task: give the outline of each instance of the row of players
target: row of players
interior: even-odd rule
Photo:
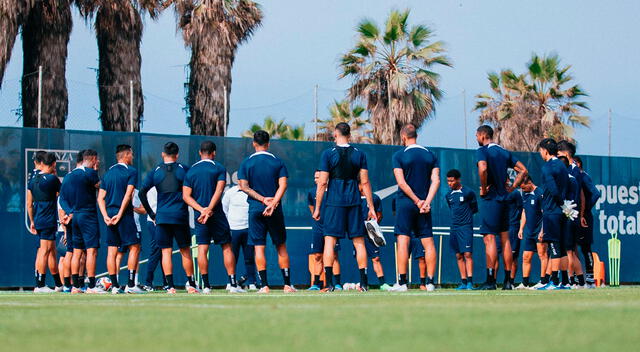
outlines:
[[[136,294],[135,277],[141,240],[136,234],[132,202],[137,180],[137,171],[132,167],[133,153],[130,146],[120,145],[115,153],[118,163],[110,168],[101,181],[96,173],[97,153],[91,150],[83,151],[82,164],[66,177],[61,185],[53,174],[55,159],[48,154],[39,174],[30,181],[27,203],[33,231],[40,236],[42,247],[37,260],[38,282],[36,292],[43,288],[47,258],[53,247],[51,236],[55,236],[55,201],[57,194],[62,209],[60,219],[70,233],[73,250],[71,263],[72,293],[80,293],[80,261],[86,250],[86,269],[89,280],[88,292],[101,292],[95,285],[95,262],[99,240],[96,202],[107,226],[108,266],[115,293],[119,292],[116,260],[118,247],[129,248],[129,281],[124,291]],[[187,292],[198,292],[193,275],[187,205],[194,209],[195,230],[205,289],[209,289],[206,259],[210,243],[222,245],[225,265],[231,290],[240,292],[235,275],[235,258],[230,246],[230,227],[220,203],[226,181],[226,169],[215,161],[215,144],[208,141],[202,143],[199,154],[202,159],[190,168],[178,162],[178,146],[170,141],[164,146],[163,161],[144,179],[139,191],[141,206],[156,226],[154,239],[161,251],[162,267],[168,293],[174,293],[171,254],[174,239],[180,249],[182,263],[188,278]],[[348,124],[338,124],[334,132],[336,146],[323,151],[318,172],[315,204],[311,207],[316,229],[322,226],[323,247],[322,259],[327,285],[323,290],[332,291],[334,287],[335,248],[338,239],[346,237],[353,241],[361,279],[360,290],[367,290],[367,254],[363,219],[379,220],[369,182],[366,154],[348,144],[350,133]],[[418,238],[424,249],[426,272],[425,288],[432,291],[436,258],[431,219],[431,204],[440,184],[439,163],[435,154],[417,143],[416,127],[410,124],[402,127],[401,136],[405,148],[392,155],[393,172],[399,187],[396,197],[396,219],[394,231],[397,237],[399,282],[394,285],[393,291],[407,291],[407,263],[411,238]],[[258,130],[253,139],[254,153],[243,161],[238,172],[239,187],[248,197],[248,243],[255,247],[255,261],[261,284],[260,293],[269,292],[264,250],[268,233],[276,249],[286,292],[296,292],[290,281],[290,270],[281,200],[287,188],[288,171],[283,162],[269,151],[269,134]],[[493,130],[487,125],[477,129],[482,225],[487,261],[487,280],[481,289],[495,289],[495,269],[497,261],[496,235],[500,236],[505,268],[505,289],[511,289],[514,260],[509,235],[508,198],[527,177],[527,169],[511,153],[492,142]],[[569,200],[569,169],[555,157],[558,148],[555,141],[547,138],[540,143],[540,153],[546,162],[542,170],[543,194],[540,200],[543,226],[539,242],[549,244],[551,277],[545,288],[560,288],[559,271],[564,285],[569,265],[580,278],[583,270],[575,255],[577,230],[565,231],[569,227],[564,215],[576,219],[573,208],[578,201],[581,226],[588,229],[590,210],[586,205],[584,182],[577,183],[577,195]],[[453,170],[446,175],[451,190],[447,195],[447,201],[452,210],[452,243],[466,287],[470,285],[472,266],[470,254],[473,231],[473,213],[477,211],[474,193],[460,184],[460,173]],[[157,192],[157,212],[150,206],[147,194],[154,187]],[[509,167],[518,173],[510,186],[507,181]],[[584,251],[590,244],[587,239],[580,244]],[[319,289],[317,268],[313,280]],[[588,272],[591,257],[585,256]],[[525,209],[523,225],[529,219]]]

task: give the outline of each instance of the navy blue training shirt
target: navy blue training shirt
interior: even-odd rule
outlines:
[[[226,168],[220,163],[210,159],[203,159],[194,164],[187,172],[183,185],[192,189],[192,196],[200,206],[207,207],[210,203],[215,192],[219,181],[226,181]],[[222,212],[221,201],[213,208],[214,212]],[[193,212],[196,220],[200,215],[200,214],[197,210]]]
[[[139,195],[141,202],[147,211],[156,222],[156,224],[189,224],[188,209],[182,198],[182,189],[183,183],[189,167],[177,162],[159,164],[153,171],[147,174],[139,191]],[[154,187],[157,189],[157,208],[155,214],[149,204],[146,195],[149,190]],[[175,179],[171,178],[167,171],[171,173]]]
[[[103,177],[103,178],[99,188],[106,191],[105,201],[108,215],[113,216],[117,214],[120,208],[128,186],[131,185],[135,188],[137,184],[137,179],[138,175],[137,170],[133,167],[124,163],[119,163],[110,167]],[[133,211],[133,207],[130,203],[126,210],[127,213]]]
[[[542,204],[543,192],[540,187],[536,187],[532,192],[524,193],[523,196],[523,210],[524,208],[526,222],[524,230],[524,236],[537,237],[542,229]]]
[[[506,200],[507,205],[508,203],[509,215],[509,226],[513,228],[519,228],[520,224],[523,207],[523,199],[520,190],[516,189],[507,195]]]
[[[94,169],[82,166],[75,169],[71,172],[72,176],[69,187],[75,188],[75,200],[73,210],[75,212],[87,212],[96,213],[96,203],[97,201],[96,186],[100,181],[98,174]]]
[[[355,147],[347,145],[341,146],[337,145],[322,152],[318,169],[321,171],[329,173],[329,183],[326,198],[322,201],[327,203],[327,206],[356,206],[360,204],[360,192],[358,188],[358,183],[357,176],[361,170],[368,170],[366,155],[361,151]],[[341,170],[340,158],[341,153],[348,158],[342,166],[343,170]],[[345,173],[344,177],[340,178],[335,176],[341,172]]]
[[[362,221],[367,221],[369,212],[369,207],[368,209],[367,201],[365,196],[361,196],[360,204],[361,210],[361,214],[363,218]],[[378,213],[382,213],[382,202],[380,197],[374,193],[372,195],[372,199],[374,207],[375,212]]]
[[[478,148],[476,154],[478,162],[482,161],[486,161],[487,165],[487,185],[489,188],[486,198],[502,200],[507,195],[506,184],[508,176],[507,169],[515,167],[518,160],[513,154],[502,147],[494,143]]]
[[[63,179],[59,195],[60,205],[64,212],[68,215],[73,213],[75,208],[76,194],[76,189],[73,185],[77,183],[72,179],[80,174],[68,173]]]
[[[237,176],[239,180],[247,180],[249,187],[264,197],[274,197],[279,187],[279,179],[283,177],[288,177],[288,171],[283,161],[271,153],[266,151],[261,151],[253,154],[248,157],[241,163]],[[267,207],[259,201],[248,196],[249,207],[249,211],[254,212],[262,212]]]
[[[553,157],[543,165],[541,169],[542,179],[542,187],[544,191],[543,195],[542,206],[543,212],[548,213],[560,213],[563,204],[567,194],[569,180],[567,168],[562,161],[555,157]]]
[[[585,212],[590,212],[590,211],[596,203],[600,196],[600,191],[596,187],[589,174],[583,171],[581,176],[583,188],[585,195]]]
[[[460,190],[450,190],[445,196],[446,201],[451,211],[451,227],[454,228],[465,226],[473,226],[473,214],[478,213],[478,205],[475,193],[468,188],[463,186]]]
[[[57,193],[59,192],[61,184],[57,176],[52,174],[38,173],[29,180],[27,188],[31,191],[33,197],[34,219],[34,225],[37,230],[52,228],[57,228]]]
[[[578,181],[576,178],[569,174],[568,186],[566,195],[566,199],[574,201],[575,204],[579,205],[580,203],[580,189]],[[579,210],[579,207],[576,207],[575,210]]]
[[[434,168],[439,168],[439,162],[437,156],[431,151],[422,145],[412,144],[394,153],[392,157],[392,167],[395,169],[402,169],[406,182],[417,197],[422,200],[426,199],[431,183],[431,175]],[[399,189],[396,196],[400,199],[409,199],[403,191]]]

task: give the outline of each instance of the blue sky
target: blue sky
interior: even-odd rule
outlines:
[[[635,97],[640,87],[640,47],[638,43],[640,2],[634,1],[601,2],[597,1],[438,1],[326,0],[322,1],[260,0],[265,15],[263,26],[238,51],[233,72],[229,134],[236,137],[253,122],[260,122],[268,114],[295,124],[305,123],[309,132],[313,131],[313,86],[319,85],[319,112],[321,118],[327,116],[327,109],[334,99],[342,99],[350,81],[338,79],[337,59],[355,43],[355,25],[365,16],[382,23],[391,8],[411,9],[410,23],[425,23],[435,29],[437,38],[446,42],[455,67],[439,69],[446,97],[438,104],[434,118],[423,126],[419,141],[425,145],[464,148],[464,89],[469,130],[467,144],[471,148],[475,147],[473,132],[478,114],[472,111],[475,94],[488,91],[486,72],[506,68],[522,71],[532,52],[542,53],[557,52],[566,64],[571,64],[576,81],[591,95],[586,99],[591,107],[592,128],[578,130],[579,153],[607,155],[607,110],[613,110],[613,155],[639,156],[634,139],[640,130],[640,115],[635,108]],[[167,11],[156,22],[146,18],[142,49],[143,65],[142,72],[145,101],[144,132],[188,134],[184,112],[184,65],[188,63],[189,55],[175,26],[174,11]],[[94,71],[98,56],[93,29],[74,12],[74,27],[70,44],[67,76],[70,102],[68,128],[93,130],[100,129],[97,110],[99,106]],[[21,126],[12,111],[19,106],[19,79],[22,73],[22,47],[18,40],[0,92],[0,126]]]

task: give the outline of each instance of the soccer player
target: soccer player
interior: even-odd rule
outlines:
[[[61,192],[60,190],[57,204],[58,210],[58,220],[59,224],[58,229],[58,234],[61,235],[58,241],[58,245],[60,248],[59,254],[60,258],[58,267],[63,279],[63,288],[62,292],[70,293],[72,288],[71,279],[71,263],[73,252],[72,237],[70,228],[68,229],[64,222],[66,215],[60,204]]]
[[[144,280],[143,289],[148,292],[152,292],[155,290],[153,284],[155,271],[159,264],[161,264],[162,256],[162,252],[157,241],[156,230],[157,226],[154,220],[149,216],[140,199],[140,206],[139,213],[142,214],[142,213],[146,214],[146,225],[150,239],[149,242],[149,253],[146,266],[147,272],[146,276]],[[151,208],[155,213],[157,210],[157,192],[155,187],[153,187],[146,193],[147,200]],[[168,288],[162,265],[160,267],[162,273],[163,289],[167,290]],[[139,198],[141,193],[137,192]]]
[[[508,194],[519,186],[527,173],[525,166],[510,152],[493,142],[494,131],[489,125],[482,125],[477,129],[476,136],[479,146],[476,152],[479,177],[481,185],[480,190],[482,223],[480,229],[485,244],[487,275],[486,283],[479,288],[485,290],[496,290],[496,282],[493,270],[496,264],[498,255],[495,236],[499,236],[503,253],[503,257],[505,276],[503,290],[509,290],[513,289],[510,281],[513,255],[509,239],[509,224],[507,204],[505,200]],[[512,168],[518,173],[511,186],[507,188],[508,168]]]
[[[543,191],[534,184],[530,176],[526,176],[521,186],[523,193],[522,199],[523,205],[520,224],[518,232],[518,237],[523,241],[523,264],[522,268],[523,274],[523,281],[516,289],[538,288],[545,286],[548,282],[549,278],[546,274],[548,265],[547,244],[542,241],[543,234],[542,229],[542,210],[541,206]],[[531,266],[531,262],[534,252],[538,255],[541,264],[540,269],[540,281],[536,284],[532,286],[530,280]]]
[[[95,272],[97,255],[100,244],[100,237],[96,206],[97,202],[96,192],[100,182],[97,170],[99,163],[97,152],[91,149],[87,149],[82,152],[82,166],[75,169],[64,178],[70,177],[68,187],[75,189],[72,193],[75,197],[72,210],[73,242],[74,252],[72,260],[72,279],[74,286],[71,293],[80,293],[81,284],[79,277],[81,257],[86,250],[86,273],[89,279],[89,283],[86,293],[107,293],[101,288],[96,286]]]
[[[70,267],[71,279],[71,293],[81,293],[80,286],[75,291],[76,282],[84,284],[84,270],[85,266],[86,252],[84,248],[79,251],[79,257],[75,256],[77,263],[75,269],[73,264],[74,252],[76,252],[74,248],[73,223],[73,209],[75,205],[76,197],[76,188],[74,187],[75,181],[71,180],[77,175],[70,172],[63,178],[58,200],[60,205],[59,216],[60,222],[64,225],[66,234],[67,248],[68,252],[72,252],[68,256],[68,266]],[[85,150],[80,150],[76,156],[76,169],[82,167],[83,161],[83,154]]]
[[[98,197],[98,204],[105,223],[107,227],[107,243],[108,247],[107,260],[107,268],[112,285],[111,292],[117,294],[122,292],[118,280],[119,264],[116,260],[119,247],[129,251],[128,262],[128,282],[123,292],[131,294],[138,294],[146,292],[135,286],[135,278],[139,255],[141,242],[135,223],[132,202],[134,192],[137,184],[138,172],[132,165],[134,157],[133,151],[130,145],[122,144],[117,146],[115,152],[117,163],[109,168],[101,181]]]
[[[385,282],[384,272],[380,257],[380,250],[369,236],[365,230],[364,236],[365,240],[365,245],[367,253],[367,257],[371,259],[373,268],[379,283],[379,289],[383,291],[389,291],[392,287]],[[377,221],[379,224],[382,220],[382,202],[379,196],[374,193],[372,193],[373,202],[376,214]],[[361,195],[361,213],[363,217],[362,222],[367,221],[367,201],[365,196]],[[362,184],[359,182],[359,190],[362,195]]]
[[[436,194],[440,184],[440,171],[438,159],[434,153],[425,147],[417,144],[417,133],[415,125],[407,124],[402,127],[400,134],[402,143],[406,147],[398,151],[392,156],[392,163],[394,175],[399,188],[396,194],[396,221],[394,230],[397,239],[399,283],[393,290],[399,292],[407,291],[407,271],[410,241],[412,236],[420,238],[425,250],[425,259],[427,267],[427,291],[435,291],[434,278],[436,262],[436,252],[433,237],[431,213],[431,204]]]
[[[568,187],[569,179],[568,171],[564,164],[557,157],[557,143],[552,138],[545,138],[540,143],[538,147],[540,155],[545,162],[541,170],[542,178],[542,186],[544,190],[542,200],[543,222],[543,240],[548,243],[550,255],[550,262],[552,273],[551,280],[545,287],[539,288],[549,290],[562,289],[565,287],[560,285],[559,270],[565,271],[566,269],[561,267],[561,259],[567,255],[564,245],[565,243],[564,238],[563,225],[565,217],[562,210]]]
[[[521,244],[521,240],[518,236],[523,208],[522,194],[520,189],[515,189],[506,196],[506,201],[509,212],[509,238],[512,251],[512,260],[511,275],[510,279],[513,287],[516,275],[517,275],[518,261]]]
[[[27,184],[32,179],[39,174],[42,167],[42,163],[47,152],[41,150],[35,152],[33,156],[33,161],[34,167],[27,180]],[[34,273],[35,283],[34,287],[38,287],[38,280],[39,276],[37,266],[38,268],[38,253],[40,249],[39,240],[36,249],[36,258],[34,264]]]
[[[269,151],[270,137],[266,131],[261,130],[254,133],[253,142],[255,153],[244,159],[238,171],[238,178],[240,189],[248,195],[249,201],[249,243],[254,245],[256,265],[262,285],[258,293],[269,293],[265,251],[267,231],[276,248],[278,255],[278,261],[284,281],[284,293],[297,292],[290,281],[290,263],[286,245],[286,233],[283,208],[280,202],[287,188],[288,173],[284,162]]]
[[[62,284],[58,270],[57,263],[55,259],[56,247],[55,243],[58,224],[57,221],[57,198],[61,183],[55,174],[56,166],[56,156],[52,153],[46,153],[43,158],[38,173],[28,182],[26,199],[27,211],[30,222],[30,232],[34,235],[38,235],[40,243],[36,259],[36,268],[38,272],[37,286],[33,289],[35,293],[43,293],[58,292],[62,291]],[[46,273],[47,265],[54,279],[56,288],[53,290],[45,285]],[[54,261],[50,260],[52,253],[54,256]]]
[[[194,209],[194,217],[196,240],[198,247],[198,264],[203,282],[203,294],[211,293],[208,270],[209,266],[209,247],[211,243],[220,245],[222,250],[224,265],[227,271],[230,288],[229,293],[241,293],[246,292],[239,287],[236,279],[235,268],[236,261],[231,245],[231,235],[229,225],[220,203],[226,183],[227,171],[221,163],[214,161],[216,153],[216,146],[214,142],[206,140],[201,143],[199,153],[201,159],[190,168],[186,175],[183,186],[183,200]]]
[[[172,249],[174,239],[177,244],[182,258],[182,264],[188,279],[186,286],[188,294],[199,293],[193,274],[193,261],[190,248],[191,240],[187,207],[182,198],[182,188],[188,167],[178,162],[179,146],[173,142],[166,142],[162,154],[163,161],[152,171],[147,174],[139,191],[140,200],[148,215],[156,224],[155,237],[162,254],[162,266],[167,285],[166,292],[174,295],[176,291],[173,280]],[[147,193],[154,186],[157,192],[157,212],[153,210],[147,197]]]
[[[472,255],[473,251],[473,214],[478,213],[478,205],[475,193],[471,190],[461,184],[461,172],[456,169],[452,169],[447,172],[447,181],[450,191],[446,194],[445,198],[451,211],[451,222],[450,245],[455,254],[462,282],[456,289],[459,290],[473,290],[473,259]]]
[[[586,272],[585,283],[587,288],[595,288],[595,282],[593,272],[594,261],[591,246],[593,242],[593,216],[591,211],[600,196],[600,192],[596,187],[589,174],[584,171],[582,159],[577,156],[572,157],[580,169],[583,188],[585,198],[582,204],[583,209],[578,232],[577,244],[579,245],[584,258]]]
[[[565,247],[567,251],[568,267],[568,273],[569,277],[568,282],[565,282],[565,277],[563,277],[563,285],[569,288],[585,288],[585,279],[581,264],[576,252],[577,245],[576,245],[578,234],[577,234],[579,218],[576,214],[576,218],[566,217],[564,226],[565,238]],[[569,181],[566,199],[577,205],[581,203],[579,199],[583,193],[579,184],[579,181],[569,172]],[[558,157],[565,165],[569,170],[571,166],[569,160],[566,156],[560,155]],[[577,282],[574,281],[574,274],[577,278]],[[579,168],[575,167],[579,173]]]
[[[256,285],[256,280],[255,251],[254,246],[248,243],[249,228],[248,217],[249,205],[247,201],[247,194],[241,191],[238,185],[234,185],[223,194],[222,203],[223,210],[228,220],[231,229],[232,249],[237,266],[241,248],[243,253],[246,277],[239,279],[239,285],[243,280],[248,284],[247,289],[251,291],[257,290]]]
[[[366,155],[358,149],[349,145],[350,127],[347,123],[338,123],[335,128],[333,134],[336,145],[322,152],[319,167],[320,173],[316,191],[316,202],[313,217],[316,221],[323,219],[325,241],[323,258],[327,286],[324,291],[330,292],[334,290],[333,281],[333,264],[335,257],[335,245],[338,239],[347,237],[352,240],[356,251],[356,257],[360,275],[360,292],[368,291],[367,266],[367,254],[364,240],[365,230],[361,206],[361,194],[357,185],[361,184],[362,192],[366,197],[368,212],[368,219],[376,219],[375,211],[369,179]],[[327,203],[323,209],[323,201]],[[320,210],[324,211],[323,217]]]
[[[321,218],[317,221],[313,218],[316,202],[316,187],[308,191],[308,204],[312,219],[312,235],[311,250],[310,254],[314,255],[313,283],[308,290],[313,291],[317,291],[321,290],[323,285],[320,279],[322,271],[324,268],[323,264],[324,242],[324,231],[322,223],[324,213],[321,208]],[[342,287],[340,279],[340,264],[338,255],[336,255],[333,263],[334,283],[334,290],[342,290]],[[320,171],[316,170],[314,174],[314,182],[317,185],[320,175]],[[340,243],[338,241],[335,248],[336,252],[340,250]],[[322,207],[326,207],[326,202],[324,202]]]

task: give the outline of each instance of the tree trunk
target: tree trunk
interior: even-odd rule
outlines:
[[[68,95],[65,75],[66,71],[67,49],[72,27],[72,18],[69,0],[46,0],[38,1],[30,12],[23,26],[22,34],[24,55],[22,89],[22,114],[24,127],[38,127],[38,67],[43,66],[42,85],[42,104],[41,127],[46,128],[64,128],[68,112]]]
[[[188,122],[192,135],[202,135],[225,136],[228,124],[225,113],[225,87],[227,98],[230,94],[232,81],[231,70],[234,59],[234,49],[221,37],[222,33],[218,31],[208,31],[199,38],[198,45],[192,45],[192,56],[190,62],[190,68],[189,87],[187,95],[187,102],[189,110]]]
[[[0,89],[1,87],[5,71],[11,57],[12,51],[18,31],[19,24],[17,18],[11,18],[6,14],[0,12]]]
[[[100,108],[100,118],[103,130],[108,131],[131,131],[130,104],[130,81],[133,81],[133,131],[139,132],[144,109],[141,81],[141,63],[140,44],[142,36],[143,26],[140,15],[128,0],[126,1],[115,1],[108,5],[101,6],[96,15],[96,32],[99,54],[99,66],[98,77]]]

